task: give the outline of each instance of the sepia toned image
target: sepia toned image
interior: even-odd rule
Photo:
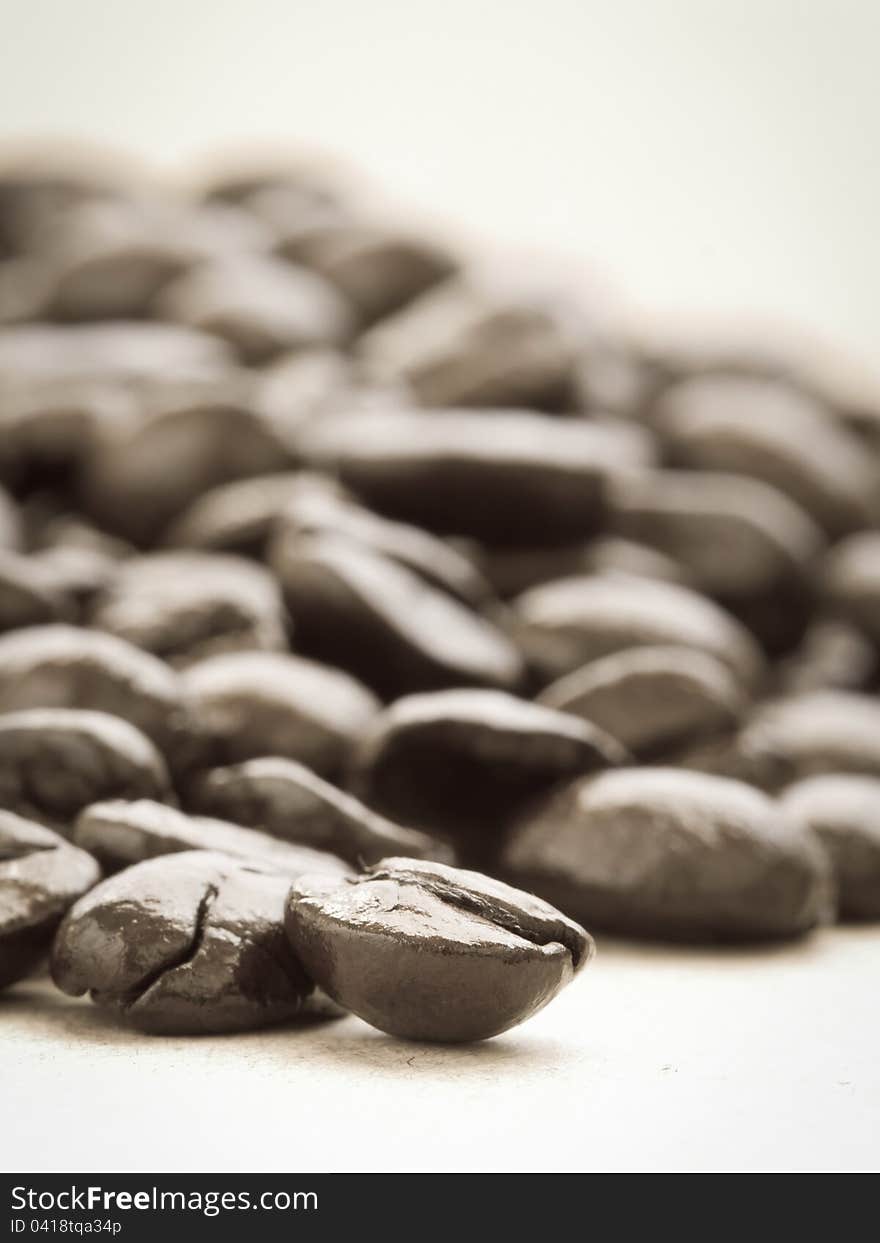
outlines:
[[[243,1208],[257,1237],[288,1237],[300,1210],[339,1225],[361,1192],[326,1175],[876,1172],[880,1159],[880,291],[880,89],[875,64],[880,12],[870,1],[669,0],[407,3],[0,1],[10,39],[0,74],[0,1092],[10,1119],[0,1146],[12,1234],[41,1230],[198,1238]]]

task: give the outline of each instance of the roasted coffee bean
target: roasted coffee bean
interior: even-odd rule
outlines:
[[[331,785],[298,762],[278,757],[263,757],[212,770],[195,779],[189,788],[188,805],[194,810],[252,826],[286,842],[331,853],[358,867],[375,863],[393,849],[412,857],[445,861],[450,854],[447,848],[427,835],[391,822],[365,806],[355,797]]]
[[[266,833],[220,820],[188,815],[166,805],[148,800],[124,801],[116,800],[91,804],[78,817],[73,830],[73,842],[97,858],[105,872],[111,873],[155,857],[190,850],[216,851],[256,863],[263,869],[294,877],[314,873],[340,877],[352,875],[351,868],[336,855],[279,839]]]
[[[333,775],[345,766],[357,737],[379,709],[378,701],[362,684],[340,670],[292,655],[243,651],[214,657],[190,666],[184,673],[185,692],[199,731],[217,764],[233,763],[271,754],[298,760],[322,774]]]
[[[339,488],[320,482],[320,477],[303,476],[304,483],[292,490],[277,524],[277,535],[270,559],[277,565],[283,565],[290,556],[296,557],[298,541],[304,536],[317,535],[337,536],[365,546],[410,570],[428,583],[479,609],[492,600],[491,588],[469,559],[450,544],[414,526],[385,519],[358,505]]]
[[[689,468],[737,473],[765,481],[798,503],[833,536],[871,524],[876,516],[877,468],[856,436],[812,399],[780,381],[743,377],[707,376],[687,380],[667,390],[651,416],[663,436],[670,462]]]
[[[295,621],[297,648],[310,655],[349,670],[387,700],[414,691],[469,684],[516,688],[525,673],[518,651],[498,627],[397,563],[365,546],[333,535],[314,535],[276,542],[272,563]]]
[[[658,471],[627,474],[616,479],[612,489],[612,524],[625,537],[654,546],[684,566],[696,587],[725,599],[736,600],[785,589],[789,582],[798,582],[822,546],[822,535],[805,512],[775,489],[754,479],[717,472]]]
[[[817,690],[834,689],[859,691],[868,688],[876,678],[878,662],[876,650],[867,637],[854,627],[844,622],[819,619],[809,626],[799,647],[771,670],[770,690],[780,694],[796,694]]]
[[[57,926],[68,907],[101,879],[101,871],[94,859],[48,829],[7,811],[0,811],[0,989],[28,976],[48,953]]]
[[[148,313],[155,298],[171,280],[194,265],[217,255],[233,255],[269,249],[273,242],[271,232],[250,214],[222,204],[198,207],[143,197],[93,200],[82,204],[59,220],[47,238],[44,253],[53,278],[45,312],[47,318],[75,320],[139,318]]]
[[[682,766],[739,778],[768,790],[776,790],[794,781],[813,775],[833,773],[863,774],[880,777],[880,704],[874,698],[846,691],[824,690],[804,694],[766,704],[752,714],[736,734],[692,747],[676,758]]]
[[[293,882],[285,920],[289,943],[319,984],[334,1000],[381,1030],[406,1039],[454,1042],[476,1041],[498,1035],[530,1017],[548,1003],[593,956],[593,942],[586,931],[541,900],[481,874],[403,858],[387,858],[361,877],[338,884],[320,877]]]
[[[259,363],[285,350],[339,344],[352,334],[353,322],[349,306],[332,285],[314,272],[273,259],[251,256],[228,259],[196,267],[168,285],[157,300],[156,307],[160,317],[220,336],[247,362]]]
[[[269,421],[250,406],[247,382],[234,372],[223,379],[157,388],[147,397],[140,417],[109,427],[88,459],[80,487],[83,507],[106,528],[142,545],[158,538],[170,522],[207,489],[226,482],[285,469],[292,462],[289,450]]]
[[[830,552],[826,560],[821,578],[828,602],[838,613],[865,631],[876,644],[880,645],[880,532],[865,531],[841,541]]]
[[[83,708],[119,716],[139,728],[172,760],[194,744],[179,678],[163,661],[112,635],[72,626],[55,625],[26,628],[0,636],[0,714],[33,708]]]
[[[486,862],[496,852],[511,817],[529,798],[550,788],[555,782],[627,760],[625,750],[605,732],[565,714],[497,692],[464,689],[404,697],[378,716],[367,730],[356,753],[354,785],[366,801],[394,819],[447,835],[454,840],[464,860]]]
[[[98,598],[92,613],[92,624],[181,667],[214,654],[252,649],[279,650],[286,648],[284,607],[276,583],[266,570],[242,558],[213,553],[173,552],[150,554],[124,562],[108,589]]]
[[[524,651],[547,682],[604,656],[639,646],[678,646],[703,651],[724,663],[746,686],[755,682],[763,665],[760,651],[748,632],[720,607],[695,592],[674,584],[632,577],[603,575],[570,577],[536,587],[514,601],[515,632]]]
[[[727,666],[705,652],[673,647],[639,647],[609,655],[588,664],[545,688],[538,701],[564,713],[572,714],[601,728],[639,757],[660,756],[667,748],[733,728],[745,711],[746,697]]]
[[[168,545],[262,557],[270,535],[280,520],[289,501],[306,488],[313,487],[331,492],[334,486],[330,480],[303,472],[281,472],[220,485],[199,496],[179,517],[167,531],[164,542]]]
[[[89,992],[93,1001],[143,1031],[159,1034],[177,1034],[240,1031],[285,1021],[310,1011],[315,1003],[315,989],[285,937],[283,923],[289,877],[259,869],[257,865],[212,852],[191,851],[144,861],[101,883],[69,910],[56,936],[51,961],[53,979],[64,992],[77,996]]]
[[[880,920],[880,780],[870,777],[831,774],[808,778],[789,787],[782,796],[781,804],[786,813],[803,821],[817,834],[829,855],[838,889],[840,912],[843,918],[863,920]]]
[[[0,632],[26,626],[43,624],[73,617],[75,613],[74,601],[64,591],[53,573],[51,565],[44,564],[41,560],[0,548]]]
[[[0,484],[0,550],[13,550],[18,548],[22,541],[22,531],[20,519],[14,503],[4,488]]]
[[[94,802],[113,797],[167,799],[170,795],[169,777],[163,760],[147,737],[127,721],[105,713],[68,708],[28,709],[0,716],[0,808],[15,811],[68,835],[71,823],[82,808]]]
[[[268,216],[279,235],[278,252],[291,261],[305,265],[335,286],[355,309],[361,323],[370,324],[399,310],[453,273],[456,263],[446,250],[424,239],[377,224],[347,218],[345,213],[325,210],[285,228],[282,220]],[[267,195],[261,201],[263,218],[267,216]]]
[[[574,917],[621,934],[700,941],[755,940],[795,936],[805,932],[829,917],[831,894],[825,851],[808,830],[765,795],[741,782],[656,767],[605,773],[577,780],[527,811],[515,827],[502,860],[503,874],[558,904]]]
[[[133,321],[69,326],[38,323],[0,329],[0,386],[30,382],[142,382],[170,376],[191,379],[215,376],[232,363],[232,354],[218,338],[177,325]]]
[[[451,280],[430,291],[372,329],[358,343],[369,372],[381,380],[402,380],[411,386],[422,404],[429,406],[520,407],[554,411],[564,407],[571,397],[574,349],[557,316],[544,307],[494,291],[478,289],[473,282]]]
[[[470,536],[494,544],[521,546],[536,541],[547,545],[571,543],[594,533],[604,514],[608,479],[623,468],[649,466],[652,456],[651,439],[637,427],[624,424],[566,421],[519,411],[436,411],[416,413],[404,411],[331,416],[302,430],[300,449],[313,466],[335,472],[371,509],[443,534]]]
[[[606,536],[589,541],[553,548],[482,548],[477,560],[481,569],[498,594],[506,599],[556,579],[588,574],[625,574],[671,582],[685,583],[687,576],[683,568],[669,557],[650,548],[616,537]]]

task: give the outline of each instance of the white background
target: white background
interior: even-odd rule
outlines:
[[[147,0],[0,0],[0,138],[53,135],[107,140],[169,165],[225,140],[292,139],[350,157],[409,203],[485,237],[596,261],[648,306],[783,314],[871,357],[880,348],[880,5],[873,0],[502,0]],[[879,933],[852,929],[823,934],[798,947],[762,954],[624,949],[601,943],[598,962],[534,1023],[484,1047],[447,1051],[390,1042],[351,1019],[334,1028],[193,1041],[143,1039],[111,1028],[89,1007],[32,985],[0,997],[2,1113],[0,1166],[9,1170],[646,1169],[869,1169],[878,1167],[880,1076],[877,1065]]]

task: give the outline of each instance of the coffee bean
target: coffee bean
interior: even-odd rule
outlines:
[[[174,521],[165,536],[164,543],[171,546],[241,554],[261,558],[265,552],[269,536],[279,522],[289,501],[308,486],[332,490],[332,481],[301,472],[281,472],[220,485],[203,493]]]
[[[112,635],[65,625],[26,628],[0,636],[0,714],[33,708],[83,708],[122,717],[138,728],[172,759],[180,747],[193,746],[180,680],[164,662]]]
[[[232,357],[227,347],[216,338],[178,325],[134,321],[68,326],[38,323],[0,329],[0,385],[53,380],[57,383],[95,381],[101,383],[109,381],[141,382],[171,375],[189,379],[215,376],[230,365]]]
[[[0,632],[30,625],[39,625],[72,617],[75,613],[74,601],[66,595],[56,581],[51,567],[36,559],[0,548]]]
[[[505,875],[557,904],[574,917],[625,935],[704,941],[755,940],[796,936],[822,922],[829,912],[830,884],[824,850],[803,825],[787,816],[771,799],[742,783],[701,774],[643,767],[578,779],[526,812],[514,829],[501,863]]]
[[[48,953],[56,927],[69,906],[101,879],[100,867],[91,856],[72,846],[50,830],[8,811],[0,811],[0,989],[28,976]]]
[[[438,411],[415,413],[406,411],[334,416],[303,429],[300,450],[314,466],[337,474],[366,504],[386,515],[442,534],[463,535],[502,545],[565,544],[592,535],[603,517],[608,479],[623,468],[648,465],[652,455],[651,441],[640,429],[622,424],[565,421],[518,411]]]
[[[290,944],[319,984],[336,1001],[381,1030],[407,1039],[454,1042],[482,1040],[502,1033],[539,1011],[590,961],[594,946],[587,932],[543,901],[480,874],[408,859],[387,858],[361,877],[339,884],[318,877],[293,883],[285,921]]]
[[[220,383],[215,380],[179,385],[156,386],[145,396],[139,416],[106,429],[87,461],[80,487],[83,507],[106,528],[142,545],[156,539],[172,521],[206,489],[229,481],[286,469],[291,463],[291,453],[270,422],[251,407],[247,381],[237,373],[228,373]]]
[[[319,483],[320,477],[302,476],[302,483],[291,491],[277,524],[276,537],[270,559],[276,565],[284,565],[288,559],[297,555],[297,545],[303,536],[337,536],[365,546],[410,570],[428,583],[478,609],[492,601],[491,588],[468,558],[449,543],[437,538],[415,526],[388,520],[357,504],[339,488]]]
[[[594,539],[556,547],[479,547],[474,551],[473,558],[497,594],[506,599],[556,579],[589,574],[621,574],[686,584],[688,576],[684,568],[670,557],[651,548],[614,536],[601,536]]]
[[[0,807],[33,819],[68,835],[71,823],[82,808],[94,802],[113,797],[165,799],[171,794],[165,764],[151,742],[130,723],[107,713],[66,708],[24,710],[0,715]]]
[[[292,655],[243,651],[214,657],[188,667],[184,674],[185,691],[200,735],[205,738],[216,763],[233,763],[270,754],[298,760],[320,773],[332,775],[345,766],[359,733],[379,709],[378,701],[362,684],[340,670]]]
[[[612,524],[625,537],[654,546],[684,566],[697,588],[732,601],[766,592],[784,591],[790,581],[796,583],[822,547],[822,536],[806,513],[770,486],[746,477],[712,472],[680,471],[630,473],[616,479],[612,491]]]
[[[512,815],[531,797],[550,788],[557,781],[627,760],[626,751],[604,731],[567,715],[497,691],[451,690],[402,698],[371,722],[356,753],[354,786],[369,804],[395,819],[452,837],[465,860],[486,862],[496,852]]]
[[[190,851],[145,861],[101,883],[70,909],[58,932],[52,952],[52,978],[64,992],[77,996],[89,992],[93,1001],[143,1031],[159,1034],[182,1034],[249,1030],[307,1014],[314,1003],[314,987],[284,936],[283,919],[290,878],[214,852]]]
[[[866,531],[843,540],[831,550],[826,560],[821,577],[823,588],[830,606],[842,616],[864,630],[876,644],[880,646],[880,532]]]
[[[774,667],[769,685],[772,693],[787,695],[824,689],[865,690],[874,682],[877,671],[877,653],[870,641],[858,630],[844,622],[818,619],[809,626],[799,647]]]
[[[358,867],[376,862],[393,850],[411,857],[446,861],[450,853],[447,848],[427,835],[391,822],[362,804],[358,799],[330,784],[296,761],[277,757],[263,757],[209,771],[193,781],[188,792],[188,806],[193,810],[254,827],[286,842],[329,852]]]
[[[751,714],[740,730],[731,736],[695,746],[677,757],[677,762],[686,767],[736,777],[768,790],[776,790],[803,777],[834,772],[880,776],[880,704],[872,697],[844,691],[824,690],[804,694],[766,704]]]
[[[798,503],[833,536],[871,524],[877,512],[874,497],[878,480],[876,467],[855,435],[812,398],[779,381],[740,377],[697,377],[668,389],[651,416],[662,434],[670,462],[693,469],[732,472],[765,481]]]
[[[115,872],[148,859],[183,851],[198,850],[216,851],[258,864],[262,869],[296,877],[310,873],[333,875],[338,878],[352,874],[351,870],[337,855],[279,839],[266,833],[220,820],[185,814],[172,807],[144,799],[133,801],[117,800],[92,804],[80,814],[74,826],[72,841],[98,859],[105,872]]]
[[[808,778],[787,788],[781,799],[781,805],[787,814],[802,820],[817,834],[829,855],[838,888],[841,916],[848,919],[871,920],[880,918],[880,782],[877,778],[833,774]]]
[[[614,653],[641,646],[678,646],[703,651],[724,663],[746,686],[755,682],[763,665],[760,653],[750,634],[720,607],[695,592],[674,584],[631,577],[602,575],[571,577],[537,587],[514,600],[515,636],[540,675],[548,681],[570,673],[586,663]]]
[[[216,335],[227,341],[241,358],[251,363],[260,363],[285,350],[340,344],[353,332],[353,321],[348,304],[331,284],[313,272],[274,259],[248,256],[198,266],[165,287],[155,304],[159,317]]]
[[[266,570],[244,559],[228,555],[193,552],[167,552],[135,557],[122,565],[107,590],[96,600],[91,619],[94,625],[181,667],[214,654],[253,649],[280,650],[286,647],[284,607],[276,583]]]
[[[365,546],[333,535],[314,535],[276,542],[273,551],[273,565],[295,623],[297,647],[311,656],[340,666],[359,677],[383,698],[393,698],[403,693],[471,683],[514,689],[522,680],[523,668],[519,653],[499,628],[395,562]]]
[[[716,658],[704,652],[673,647],[638,647],[599,658],[543,689],[538,702],[578,717],[601,728],[639,757],[659,756],[670,747],[733,728],[745,711],[746,697],[728,668]]]
[[[452,280],[435,288],[379,324],[363,337],[358,346],[370,373],[383,380],[401,379],[411,386],[421,403],[428,406],[515,407],[558,410],[568,402],[572,387],[573,349],[558,318],[545,308],[495,291],[479,289],[473,283]]]

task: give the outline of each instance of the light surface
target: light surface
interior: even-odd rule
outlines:
[[[380,1035],[354,1018],[307,1029],[286,1028],[233,1037],[159,1038],[128,1033],[84,1001],[68,999],[45,984],[22,985],[0,997],[3,1044],[0,1085],[5,1117],[15,1123],[0,1130],[0,1169],[99,1172],[542,1171],[875,1170],[880,1164],[880,1070],[877,989],[880,930],[842,928],[775,951],[717,951],[639,948],[602,942],[595,963],[544,1012],[522,1028],[480,1045],[447,1048],[406,1043]]]

